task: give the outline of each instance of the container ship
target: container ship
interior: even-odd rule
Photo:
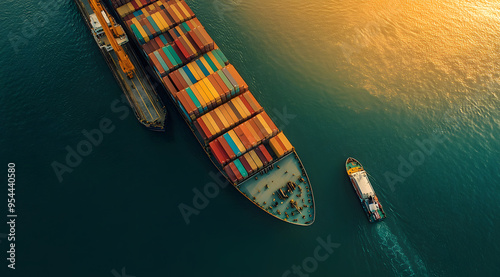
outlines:
[[[112,6],[132,40],[136,43],[145,60],[149,63],[168,95],[213,163],[232,185],[249,200],[270,215],[283,221],[302,226],[311,225],[315,219],[315,208],[313,192],[307,173],[295,149],[285,135],[278,128],[250,91],[246,83],[207,32],[186,2],[179,0],[161,0],[157,1],[143,0],[112,0],[107,3]]]
[[[356,192],[359,198],[364,211],[368,218],[371,223],[380,221],[386,218],[386,215],[381,204],[378,199],[368,178],[367,173],[364,169],[362,165],[355,158],[349,157],[346,162],[346,169],[347,173]]]
[[[75,0],[79,10],[91,32],[115,78],[123,91],[137,119],[147,128],[154,131],[164,131],[167,112],[161,100],[152,86],[134,52],[130,49],[128,44],[129,40],[121,25],[116,24],[114,19],[101,4],[99,0]]]

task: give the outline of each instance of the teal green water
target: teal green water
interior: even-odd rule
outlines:
[[[165,101],[169,110],[166,134],[147,131],[131,116],[110,107],[122,94],[72,1],[58,1],[46,12],[36,0],[0,3],[1,43],[0,158],[6,172],[8,162],[16,162],[17,179],[16,271],[6,269],[7,225],[0,225],[1,272],[3,276],[264,276],[492,276],[498,275],[500,252],[500,168],[499,122],[500,6],[496,1],[364,1],[294,1],[204,1],[188,2],[219,46],[249,84],[252,92],[295,146],[307,170],[313,186],[316,203],[316,222],[310,227],[293,226],[269,217],[229,186],[221,190],[198,215],[192,215],[188,226],[177,208],[182,203],[193,206],[194,189],[203,191],[216,170],[169,101]],[[345,173],[344,162],[349,155],[357,158],[371,175],[373,185],[389,217],[382,223],[369,225]],[[66,147],[76,148],[85,137],[81,131],[96,129],[106,117],[115,128],[59,182],[51,166],[54,161],[65,163]],[[329,238],[334,245],[332,254],[319,247]],[[303,273],[293,273],[294,266],[300,266]],[[321,257],[314,258],[317,247]]]

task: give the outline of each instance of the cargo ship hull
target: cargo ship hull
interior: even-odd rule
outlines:
[[[370,223],[381,221],[385,219],[386,215],[384,210],[375,193],[371,184],[369,180],[366,172],[361,164],[356,159],[349,157],[346,162],[346,170],[349,177],[352,185],[359,199],[361,204],[364,211],[367,216]]]
[[[96,35],[92,21],[91,15],[94,13],[86,0],[74,0],[87,26],[91,31],[94,38],[99,47],[99,49],[112,73],[124,94],[138,121],[149,130],[162,132],[165,131],[165,123],[167,112],[165,107],[150,82],[141,65],[139,60],[127,42],[122,42],[121,46],[127,54],[135,68],[133,78],[128,78],[126,73],[121,70],[118,58],[110,45],[105,42],[108,39],[104,37],[104,41]]]
[[[245,82],[206,32],[204,28],[184,1],[178,0],[162,0],[158,1],[142,0],[112,0],[107,3],[114,7],[118,18],[151,67],[177,109],[214,165],[231,184],[250,201],[273,217],[292,224],[306,226],[311,225],[315,219],[315,209],[313,191],[306,171],[295,149],[254,98]]]

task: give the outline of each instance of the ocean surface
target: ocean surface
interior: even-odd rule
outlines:
[[[394,0],[309,1],[243,0],[187,1],[216,42],[247,82],[252,92],[295,146],[310,176],[316,203],[316,221],[311,227],[300,227],[278,221],[254,206],[230,186],[223,188],[186,222],[178,208],[181,203],[193,207],[197,191],[203,191],[217,172],[170,101],[164,98],[169,114],[165,133],[148,132],[130,112],[118,112],[110,106],[123,95],[72,0],[42,1],[1,1],[0,6],[1,43],[0,52],[0,162],[5,173],[1,198],[2,222],[7,220],[7,163],[16,163],[16,270],[7,269],[8,225],[0,224],[0,276],[106,276],[111,277],[190,276],[319,276],[498,276],[500,255],[500,2],[491,0],[398,1]],[[388,216],[381,224],[368,223],[343,167],[348,156],[356,157],[365,167]],[[114,127],[81,160],[75,159],[59,181],[52,164],[67,164],[66,155],[87,140],[83,132],[98,129],[104,120]]]

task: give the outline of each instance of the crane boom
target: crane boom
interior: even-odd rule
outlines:
[[[90,5],[102,27],[112,47],[117,55],[121,69],[126,73],[129,78],[133,78],[134,74],[133,72],[135,68],[128,56],[125,52],[123,48],[118,44],[115,38],[124,35],[123,29],[119,28],[116,24],[114,20],[103,7],[100,0],[88,0]],[[110,28],[102,14],[103,11],[108,18],[111,24]]]

